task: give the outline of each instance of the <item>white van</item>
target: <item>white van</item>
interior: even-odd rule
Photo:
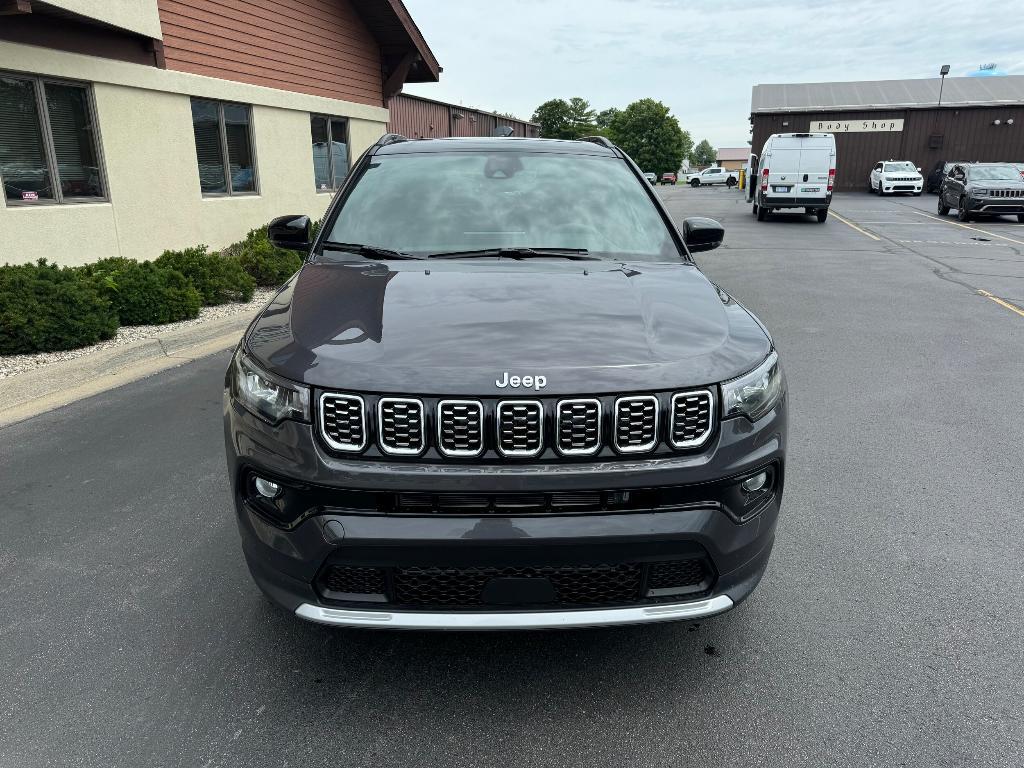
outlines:
[[[763,222],[772,211],[780,209],[803,208],[808,215],[815,215],[819,223],[826,220],[834,186],[836,163],[836,148],[834,135],[825,133],[789,133],[771,135],[766,142],[760,155],[750,154],[747,170],[747,201],[753,203],[753,213]]]

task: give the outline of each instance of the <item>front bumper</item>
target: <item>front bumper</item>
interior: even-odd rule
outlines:
[[[898,193],[902,192],[918,194],[922,192],[924,184],[923,179],[916,181],[889,181],[883,180],[881,183],[882,188],[885,193]]]
[[[1024,213],[1024,199],[1018,198],[983,197],[976,198],[972,197],[969,201],[969,210],[973,213],[985,215],[1011,215]]]
[[[759,582],[770,556],[783,489],[786,401],[753,425],[743,420],[726,420],[702,452],[667,457],[546,464],[437,464],[341,459],[323,453],[308,426],[290,421],[271,427],[225,398],[225,438],[236,514],[246,560],[257,584],[275,602],[304,619],[338,626],[419,629],[518,629],[595,626],[693,619],[724,612],[745,599]],[[646,585],[650,568],[689,557],[705,562],[709,578],[686,594],[669,592],[647,600],[644,592],[619,604],[585,605],[542,604],[408,605],[389,587],[373,601],[354,601],[323,589],[325,571],[336,566],[379,570],[392,585],[401,569],[491,568],[567,568],[595,563],[635,567]],[[608,489],[670,488],[685,489],[656,508],[574,514],[401,514],[377,511],[349,503],[354,494],[363,499],[402,493],[545,493]],[[309,512],[285,524],[250,503],[247,479],[254,471],[310,496]],[[732,495],[739,480],[769,466],[774,473],[772,492],[748,510],[737,509]]]

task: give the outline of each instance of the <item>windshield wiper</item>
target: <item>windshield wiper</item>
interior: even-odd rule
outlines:
[[[414,259],[422,259],[425,257],[412,254],[372,245],[349,243],[345,243],[330,241],[325,241],[320,245],[326,249],[354,253],[362,256],[401,260]]]
[[[427,258],[447,259],[484,258],[490,257],[495,258],[525,259],[530,258],[564,258],[572,260],[600,260],[595,256],[590,256],[587,249],[508,247],[432,253]]]

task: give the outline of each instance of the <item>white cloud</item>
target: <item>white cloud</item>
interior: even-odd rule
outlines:
[[[747,140],[751,86],[757,83],[915,78],[935,76],[941,64],[950,63],[954,75],[965,74],[985,62],[997,62],[1004,71],[1023,73],[1024,16],[1003,0],[845,0],[756,0],[404,0],[444,68],[440,84],[407,85],[407,92],[528,117],[536,106],[549,98],[583,96],[599,109],[650,96],[666,102],[696,141],[706,137],[717,146],[742,146]]]

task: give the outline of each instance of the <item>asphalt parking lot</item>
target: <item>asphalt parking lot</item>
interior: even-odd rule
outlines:
[[[674,216],[709,215],[726,225],[726,245],[698,259],[709,276],[755,311],[775,333],[791,390],[791,441],[786,496],[773,559],[758,591],[732,613],[700,624],[525,634],[396,634],[333,630],[300,622],[265,603],[245,571],[227,497],[219,413],[226,352],[0,430],[0,492],[5,500],[0,556],[0,766],[18,766],[558,765],[857,766],[1016,766],[1024,754],[1024,587],[1019,546],[1024,539],[1020,384],[1024,375],[1024,279],[1024,228],[1010,219],[961,226],[934,218],[935,196],[878,199],[863,193],[838,195],[827,223],[788,214],[758,224],[737,190],[658,187]]]

